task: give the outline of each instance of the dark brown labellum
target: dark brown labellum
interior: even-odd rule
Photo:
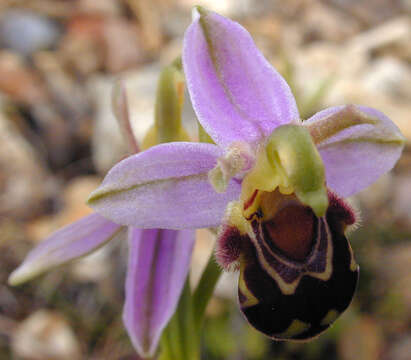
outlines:
[[[359,268],[355,262],[351,248],[344,234],[346,227],[354,221],[354,213],[343,201],[330,194],[330,205],[325,218],[317,218],[310,209],[301,205],[291,205],[283,209],[271,219],[263,221],[256,215],[251,222],[253,233],[241,237],[240,275],[238,295],[241,308],[248,321],[257,329],[272,338],[280,340],[307,340],[316,336],[328,328],[349,305],[353,297],[358,280]]]

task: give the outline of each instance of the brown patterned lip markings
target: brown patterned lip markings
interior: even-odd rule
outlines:
[[[355,223],[355,214],[351,207],[329,191],[329,205],[326,215],[321,218],[316,217],[311,209],[295,200],[294,195],[270,194],[264,199],[265,194],[260,194],[261,205],[249,220],[249,231],[243,233],[233,224],[224,225],[219,237],[217,247],[217,259],[224,268],[240,269],[238,297],[242,312],[251,325],[271,338],[279,340],[308,340],[320,334],[332,324],[350,304],[357,285],[359,269],[354,259],[350,245],[344,233],[347,227]]]

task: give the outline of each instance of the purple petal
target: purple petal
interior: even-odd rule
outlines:
[[[210,144],[177,142],[162,144],[123,160],[110,170],[102,184],[90,197],[89,204],[98,212],[117,223],[143,228],[164,228],[175,229],[209,227],[219,225],[227,203],[239,196],[240,186],[237,182],[231,181],[225,193],[217,194],[209,183],[207,174],[216,164],[216,159],[221,155],[221,151],[217,146]]]
[[[404,144],[404,138],[395,124],[384,114],[374,109],[363,106],[348,105],[329,108],[318,113],[302,124],[308,128],[316,143],[325,165],[327,185],[334,191],[343,197],[352,195],[373,183],[383,174],[391,170],[401,155]]]
[[[286,82],[267,61],[256,47],[249,33],[239,24],[212,12],[206,12],[200,9],[201,15],[197,17],[186,31],[183,52],[183,61],[187,84],[193,105],[199,120],[207,132],[218,145],[226,147],[234,141],[243,141],[254,144],[270,134],[275,127],[299,118],[295,100]]]
[[[121,226],[109,221],[97,214],[91,214],[55,232],[31,251],[23,262],[9,277],[9,283],[12,285],[18,285],[54,267],[61,265],[79,257],[86,255],[111,240],[121,227]]]
[[[144,230],[129,227],[129,260],[126,284],[126,299],[123,314],[123,320],[133,344],[139,354],[144,357],[152,357],[157,347],[162,331],[175,311],[189,268],[195,236],[193,230],[180,230],[182,231],[156,229]]]

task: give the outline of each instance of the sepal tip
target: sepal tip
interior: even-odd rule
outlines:
[[[19,286],[35,277],[43,272],[41,268],[41,267],[33,265],[29,267],[22,265],[15,270],[11,273],[8,279],[8,284],[11,286]]]
[[[199,5],[195,5],[192,9],[192,20],[193,22],[200,18],[202,16],[200,15],[205,15],[207,11],[206,9]]]

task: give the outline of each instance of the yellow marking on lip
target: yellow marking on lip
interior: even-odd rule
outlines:
[[[326,326],[324,325],[328,325],[332,323],[338,318],[340,314],[338,311],[334,310],[330,310],[322,320],[320,324],[321,325]]]
[[[290,282],[286,282],[277,271],[272,268],[266,260],[261,248],[256,239],[254,234],[250,234],[250,238],[256,247],[258,259],[262,268],[277,284],[284,295],[290,295],[294,294],[302,278],[306,275],[325,281],[328,281],[332,275],[333,269],[332,263],[333,253],[333,247],[328,226],[324,221],[324,226],[326,226],[327,236],[327,243],[326,266],[324,271],[319,273],[317,272],[306,272],[302,271],[294,281]],[[287,263],[287,266],[298,269],[303,269],[304,264],[299,265],[290,262],[280,257],[265,246],[266,250],[281,263]],[[321,222],[318,222],[318,231],[321,232]],[[319,241],[317,245],[319,247]]]
[[[242,211],[242,204],[238,201],[233,201],[228,204],[226,209],[225,218],[223,222],[233,227],[237,228],[241,235],[249,234],[252,230],[251,225],[244,217]]]
[[[303,322],[297,319],[294,319],[288,328],[283,332],[274,336],[278,337],[276,336],[283,338],[293,338],[293,337],[302,333],[310,328],[311,326],[310,324]]]
[[[252,293],[248,288],[245,282],[244,277],[244,265],[241,266],[239,281],[238,285],[241,292],[246,299],[246,301],[240,304],[242,308],[246,307],[250,307],[258,304],[260,302],[259,301]]]
[[[257,257],[261,267],[277,284],[284,295],[290,295],[294,294],[297,287],[302,277],[301,273],[294,281],[289,283],[285,282],[281,276],[279,275],[277,271],[272,268],[263,255],[262,250],[260,246],[257,242],[254,237],[250,237],[251,240],[254,244],[256,248],[257,252]],[[273,255],[281,262],[285,262],[274,254]]]
[[[328,225],[326,221],[323,221],[323,226],[325,226],[325,229],[327,233],[327,246],[326,263],[324,272],[319,273],[313,272],[309,272],[307,273],[309,276],[317,278],[324,281],[328,281],[331,277],[333,272],[333,264],[332,264],[334,249],[333,250],[332,236]],[[321,231],[321,227],[320,226],[319,231]]]
[[[347,240],[349,252],[350,254],[350,270],[353,272],[358,271],[358,265],[355,260],[354,256],[353,251],[348,241],[349,240]]]

